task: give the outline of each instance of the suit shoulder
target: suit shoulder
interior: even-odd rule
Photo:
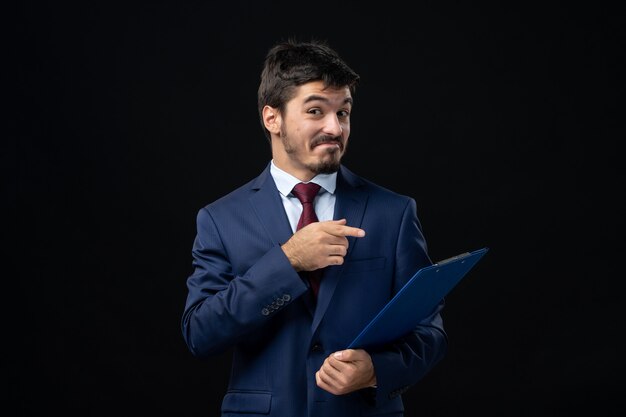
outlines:
[[[373,191],[380,194],[384,195],[389,198],[394,198],[405,201],[413,197],[398,192],[385,186],[379,184],[367,179],[362,179],[368,188]]]
[[[358,187],[365,191],[370,195],[378,196],[383,198],[402,202],[406,202],[413,199],[413,197],[398,192],[371,180],[356,174],[344,167],[342,167],[342,175],[345,179],[347,181],[353,185]]]
[[[239,210],[247,206],[246,202],[250,199],[252,195],[263,189],[270,190],[277,189],[270,174],[269,165],[259,175],[255,177],[224,195],[220,196],[200,209],[200,212],[204,210],[215,213],[232,211],[234,209]]]
[[[210,211],[221,208],[239,204],[241,202],[249,198],[251,191],[254,187],[255,180],[253,179],[223,195],[218,197],[201,208],[201,209]]]

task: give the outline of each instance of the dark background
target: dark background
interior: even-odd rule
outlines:
[[[355,97],[350,148],[344,162],[353,171],[415,199],[434,260],[488,245],[490,252],[450,295],[444,317],[450,338],[449,354],[433,371],[404,395],[408,416],[559,416],[581,411],[606,416],[624,413],[623,271],[624,173],[621,146],[625,136],[623,111],[618,108],[624,96],[624,14],[596,3],[481,6],[440,2],[362,4],[356,3],[230,2],[223,4],[199,2],[106,2],[25,2],[4,11],[7,31],[4,51],[9,113],[1,157],[7,267],[4,279],[4,391],[15,416],[217,416],[229,373],[228,354],[204,362],[190,356],[180,331],[197,209],[259,174],[271,155],[257,119],[256,90],[263,56],[274,41],[290,36],[326,39],[363,78]]]

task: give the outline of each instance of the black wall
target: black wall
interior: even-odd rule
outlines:
[[[263,56],[274,41],[289,36],[326,39],[363,78],[355,97],[350,148],[344,161],[353,171],[414,198],[434,260],[486,246],[491,250],[449,297],[444,317],[450,338],[450,352],[431,374],[405,394],[407,416],[559,416],[581,411],[606,416],[624,413],[623,293],[624,167],[620,149],[624,134],[623,12],[599,6],[539,5],[492,6],[428,2],[410,5],[346,3],[240,2],[216,5],[211,2],[44,3],[29,3],[6,10],[5,60],[9,130],[1,146],[6,248],[4,359],[7,398],[15,416],[217,416],[228,378],[228,354],[204,362],[190,356],[180,331],[197,209],[260,173],[271,156],[256,115],[256,89]]]

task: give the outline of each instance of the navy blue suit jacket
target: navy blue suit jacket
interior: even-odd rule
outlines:
[[[337,396],[316,387],[315,374],[329,354],[346,348],[348,344],[419,268],[431,264],[418,218],[414,199],[393,192],[355,175],[344,166],[338,171],[334,219],[346,218],[348,225],[364,229],[367,235],[362,238],[349,237],[349,248],[343,265],[325,268],[316,305],[311,304],[308,285],[293,268],[280,246],[291,237],[292,231],[268,165],[260,176],[200,210],[197,217],[197,234],[193,247],[193,273],[187,278],[188,295],[182,321],[183,336],[191,352],[198,357],[205,358],[232,349],[233,361],[228,389],[222,403],[222,416],[325,417],[374,416],[403,416],[403,406],[401,394],[423,377],[445,354],[447,339],[440,314],[444,301],[411,333],[390,345],[370,351],[377,376],[377,387]]]

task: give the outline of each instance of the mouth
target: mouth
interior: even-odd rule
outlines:
[[[323,147],[321,148],[334,148],[341,149],[341,144],[337,142],[325,142],[317,145],[316,144],[315,148]]]
[[[332,139],[325,139],[327,140],[322,140],[313,142],[312,144],[312,148],[335,149],[341,150],[343,149],[343,145],[340,140]]]

